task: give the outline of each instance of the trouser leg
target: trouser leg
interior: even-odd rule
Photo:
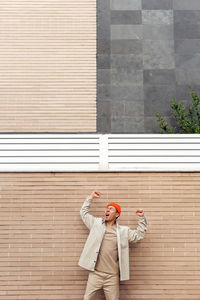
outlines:
[[[119,300],[119,276],[117,275],[109,275],[105,278],[107,279],[104,281],[103,289],[105,294],[106,300]]]
[[[84,296],[84,300],[95,300],[95,297],[97,293],[97,291],[101,289],[103,284],[103,280],[102,279],[95,271],[91,271],[88,276],[88,279]]]

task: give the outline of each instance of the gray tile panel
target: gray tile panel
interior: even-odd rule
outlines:
[[[144,40],[143,45],[144,65],[144,69],[173,69],[175,65],[174,62],[174,41],[172,40]]]
[[[119,54],[111,54],[111,67],[120,70],[126,68],[128,71],[128,69],[137,70],[142,70],[143,68],[143,58],[142,53],[138,54],[123,55]]]
[[[131,117],[132,116],[137,116],[138,114],[143,115],[144,115],[144,103],[143,101],[139,101],[135,100],[137,101],[131,100],[133,101],[125,101],[125,106],[124,115],[127,116]]]
[[[142,0],[142,9],[147,10],[151,9],[152,10],[161,10],[159,9],[165,10],[169,10],[173,8],[173,0]]]
[[[187,105],[189,101],[189,84],[196,90],[200,91],[200,0],[102,0],[97,0],[97,132],[127,133],[157,133],[159,129],[155,111],[160,111],[165,117],[169,118],[171,110],[170,103],[173,97],[177,97],[177,101],[183,99]]]
[[[147,133],[159,133],[160,128],[157,121],[157,117],[153,117],[145,116],[144,123],[144,132]]]
[[[108,84],[98,84],[97,89],[97,100],[109,100],[110,98],[110,85]]]
[[[111,10],[111,24],[142,24],[142,17],[141,10],[137,11],[130,11],[122,10],[118,11],[113,10],[112,12]]]
[[[174,32],[173,25],[154,25],[148,24],[144,25],[143,26],[143,37],[144,39],[163,40],[167,39],[172,40],[174,37]]]
[[[145,24],[153,24],[168,25],[173,24],[173,10],[143,10],[142,13],[142,23]]]
[[[100,54],[110,54],[111,50],[111,48],[110,39],[98,39],[97,42],[97,53]]]
[[[144,76],[144,85],[155,85],[153,86],[160,85],[166,85],[171,86],[169,85],[174,85],[175,81],[175,71],[174,69],[170,70],[166,69],[167,70],[163,69],[164,70],[144,70],[143,74]]]
[[[195,54],[200,53],[200,39],[176,39],[175,42],[175,53],[185,55],[191,55]]]
[[[111,65],[110,64],[110,55],[108,54],[97,54],[97,68],[104,69],[109,69]]]
[[[111,38],[112,40],[117,39],[142,39],[142,25],[111,25]]]
[[[112,118],[113,116],[117,117],[122,116],[125,114],[125,101],[121,101],[121,100],[119,101],[112,101],[111,104],[111,114]]]
[[[171,100],[175,97],[176,93],[175,83],[173,86],[166,86],[168,85],[162,86],[156,86],[148,85],[150,86],[145,86],[144,93],[145,94],[144,101],[144,110],[145,116],[154,116],[155,118],[155,112],[157,111],[161,113],[161,114],[168,115],[170,114],[170,104]]]
[[[143,74],[142,70],[134,70],[134,69],[130,67],[131,68],[112,68],[111,73],[111,81],[112,85],[118,85],[122,84],[127,85],[127,84],[136,85],[142,85],[143,83]]]
[[[120,101],[127,100],[139,100],[143,101],[144,94],[143,89],[143,85],[138,85],[140,86],[134,85],[126,85],[122,84],[120,85],[113,85],[112,84],[110,94],[111,92],[111,99],[114,100]]]
[[[124,1],[120,0],[110,0],[110,6],[112,10],[141,10],[141,0],[122,0]]]
[[[174,24],[174,38],[177,39],[200,39],[200,24],[194,25],[196,24],[189,25],[184,23]]]
[[[125,132],[124,127],[124,116],[115,116],[111,117],[111,132],[114,133],[123,133]]]
[[[111,73],[110,69],[97,69],[97,84],[110,84],[110,71]]]
[[[173,3],[173,8],[176,10],[200,10],[200,1],[198,0],[175,0],[173,1],[174,5]]]
[[[176,81],[178,85],[199,85],[200,81],[200,73],[199,68],[194,69],[176,68],[175,73],[176,71]]]
[[[175,60],[176,66],[177,68],[190,69],[194,69],[198,68],[200,71],[200,53],[192,55],[184,55],[176,54],[175,56]]]
[[[140,114],[133,116],[129,117],[125,117],[124,122],[124,132],[127,133],[144,133],[144,115],[138,115]]]
[[[192,102],[190,94],[190,90],[188,84],[184,85],[178,85],[177,83],[176,88],[176,99],[178,102],[182,100],[187,100],[188,103],[191,103]],[[192,84],[192,89],[196,91],[200,96],[200,82],[199,85]]]
[[[174,24],[180,24],[195,25],[199,25],[200,23],[200,10],[181,10],[176,10],[178,11],[174,11]]]
[[[111,53],[114,54],[132,54],[137,55],[142,54],[143,48],[142,40],[135,39],[129,40],[125,39],[121,40],[120,39],[116,40],[112,40],[111,43]]]

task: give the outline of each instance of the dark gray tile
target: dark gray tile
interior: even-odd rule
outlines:
[[[110,116],[111,114],[111,101],[109,100],[100,100],[102,101],[98,101],[97,104],[97,114],[100,118],[100,116],[103,117],[101,116],[106,117],[107,115]]]
[[[169,85],[174,85],[175,81],[175,71],[173,70],[144,70],[143,74],[144,80],[144,85],[166,85],[171,86]]]
[[[131,100],[133,101],[127,101],[123,102],[125,103],[125,110],[124,115],[127,116],[131,116],[144,115],[144,102],[142,101],[137,101]]]
[[[179,103],[180,100],[184,100],[188,102],[188,103],[191,102],[190,90],[188,85],[177,85],[176,88],[176,98]],[[193,83],[192,88],[192,89],[198,93],[200,96],[200,84],[198,85],[194,85]]]
[[[119,69],[127,68],[127,69],[131,68],[135,70],[139,70],[143,69],[143,60],[142,53],[139,55],[132,55],[134,54],[128,55],[112,54],[111,57],[111,67],[114,68],[121,70]]]
[[[97,38],[104,39],[109,39],[110,37],[110,12],[109,1],[105,0],[100,0],[102,1],[97,1]]]
[[[186,10],[188,11],[181,10],[183,11],[176,10],[178,11],[174,11],[174,24],[180,24],[195,25],[200,24],[200,10],[190,11]]]
[[[144,39],[158,40],[173,39],[173,25],[153,25],[148,24],[144,25],[143,26],[143,35]]]
[[[200,8],[200,1],[198,0],[174,0],[173,3],[174,3],[173,6],[175,10],[199,10]]]
[[[176,81],[178,85],[199,85],[200,79],[200,73],[198,68],[194,69],[194,68],[192,69],[176,68],[175,72],[176,74]]]
[[[144,40],[143,43],[144,63],[144,69],[173,69],[175,64],[174,63],[174,41],[172,40]]]
[[[105,54],[109,55],[111,51],[111,48],[110,39],[107,40],[97,39],[97,53],[100,54]]]
[[[198,53],[200,53],[200,39],[176,39],[175,42],[175,53],[180,54],[185,54],[192,55]]]
[[[111,101],[111,115],[112,117],[117,116],[115,117],[119,116],[118,117],[122,115],[124,115],[125,109],[125,101],[121,101],[123,100],[119,101]]]
[[[151,117],[145,116],[144,123],[144,132],[147,133],[159,133],[160,129],[159,124],[157,121],[157,117]]]
[[[130,67],[128,68],[119,68],[121,69],[112,68],[111,73],[111,81],[112,85],[120,85],[124,83],[124,85],[130,84],[135,85],[142,85],[143,83],[143,74],[142,70],[134,70],[134,69]]]
[[[124,133],[124,120],[123,116],[121,117],[115,116],[111,118],[111,132],[114,133]]]
[[[119,39],[142,39],[142,25],[111,25],[111,38],[112,40]]]
[[[111,65],[110,56],[111,55],[104,54],[106,55],[101,54],[99,55],[97,55],[97,68],[102,69],[109,69]]]
[[[173,24],[173,10],[143,10],[142,13],[142,23],[145,24],[153,24],[168,25]]]
[[[119,11],[115,10],[117,11],[111,11],[111,24],[142,24],[142,21],[141,10],[139,11],[127,11],[123,10]]]
[[[105,115],[107,116],[97,116],[97,132],[100,133],[111,133],[111,120],[110,115]]]
[[[160,9],[164,10],[168,10],[173,8],[173,0],[142,0],[142,9],[149,10],[158,10],[156,9],[160,10]]]
[[[98,39],[102,39],[106,40],[110,39],[111,32],[110,31],[110,23],[109,26],[104,22],[100,22],[99,24],[98,22],[97,29],[97,37]]]
[[[110,84],[110,69],[97,69],[97,84]]]
[[[131,117],[125,117],[124,122],[124,132],[127,133],[144,133],[144,115],[135,115]]]
[[[142,53],[143,46],[142,45],[142,40],[137,40],[139,39],[133,40],[122,40],[118,39],[120,40],[112,40],[111,43],[111,53],[114,54],[133,54],[137,55]]]
[[[177,39],[200,39],[200,24],[195,25],[195,24],[190,25],[182,23],[179,23],[174,25],[174,38]]]
[[[175,63],[177,68],[192,69],[200,68],[200,54],[188,55],[184,55],[176,54],[175,57]]]
[[[110,0],[111,9],[114,10],[140,10],[141,8],[141,0],[122,0],[124,1],[120,0]]]
[[[144,91],[145,96],[144,97],[144,108],[145,116],[155,116],[155,112],[157,111],[163,114],[169,115],[170,111],[170,103],[172,99],[173,98],[174,98],[176,94],[176,90],[175,85],[173,86],[145,86]]]
[[[143,91],[143,85],[136,86],[132,85],[120,85],[116,86],[111,86],[111,99],[114,100],[142,100],[144,96]]]
[[[98,101],[101,100],[99,101],[104,100],[109,100],[111,95],[110,94],[110,85],[108,85],[104,84],[106,85],[101,84],[103,85],[98,84],[97,87],[97,99]]]

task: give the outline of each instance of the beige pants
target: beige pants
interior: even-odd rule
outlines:
[[[84,298],[84,300],[94,300],[98,290],[103,289],[105,294],[106,300],[119,300],[119,275],[112,275],[98,271],[94,270],[96,271],[90,271],[89,274],[85,293]]]

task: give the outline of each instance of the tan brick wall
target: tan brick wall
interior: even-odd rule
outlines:
[[[131,280],[121,283],[121,300],[195,300],[200,299],[200,194],[200,173],[175,173],[0,173],[0,299],[5,300],[52,300],[82,300],[88,272],[77,266],[78,260],[88,233],[79,216],[79,210],[86,196],[95,188],[102,192],[102,200],[94,200],[91,213],[97,216],[101,216],[107,201],[115,201],[120,203],[122,207],[122,214],[120,218],[120,224],[128,225],[135,229],[137,223],[136,208],[144,208],[148,221],[148,232],[142,241],[130,246]],[[101,295],[94,300],[105,299]]]
[[[0,7],[0,121],[0,132],[96,132],[96,0],[55,0],[0,0]]]

